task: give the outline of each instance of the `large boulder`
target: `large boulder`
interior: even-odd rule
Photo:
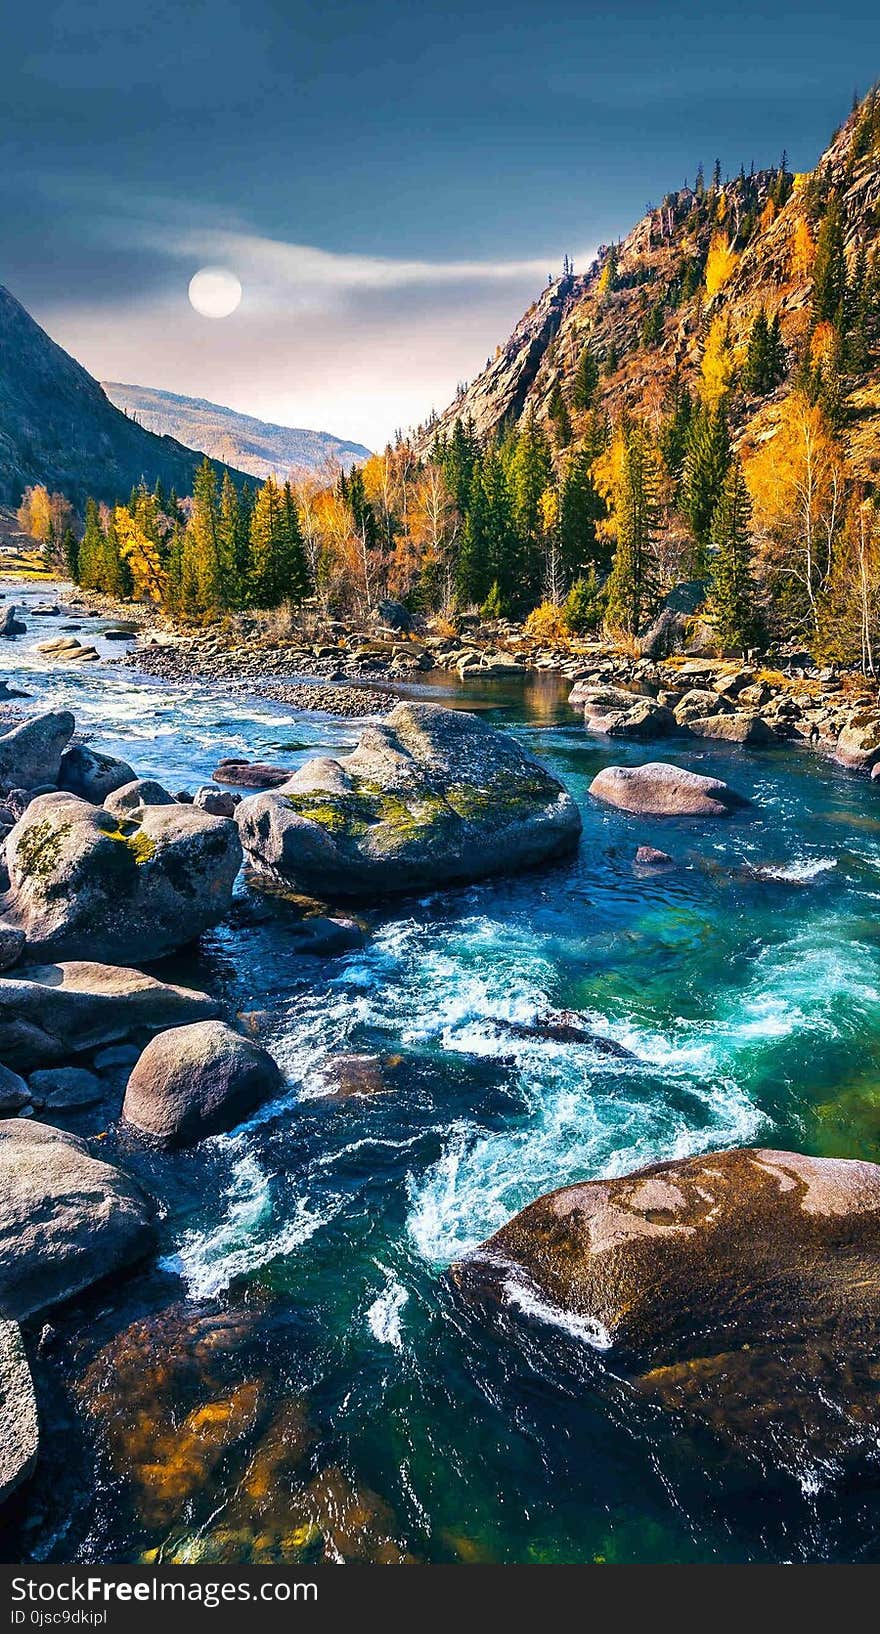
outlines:
[[[677,731],[675,718],[671,710],[653,699],[635,696],[624,710],[592,712],[590,704],[586,704],[584,719],[587,730],[602,733],[608,736],[638,740],[648,740],[673,734]]]
[[[383,724],[366,728],[354,752],[340,761],[324,758],[308,762],[281,789],[244,799],[235,813],[248,860],[256,870],[315,895],[360,897],[442,886],[535,865],[573,850],[582,829],[577,806],[562,784],[510,736],[469,713],[405,702],[394,709]]]
[[[82,1140],[37,1122],[17,1120],[0,1121],[0,1316],[21,1320],[45,1311],[147,1254],[154,1244],[153,1206],[135,1182],[113,1166],[93,1158]]]
[[[0,978],[0,1061],[22,1072],[67,1061],[71,1055],[139,1035],[219,1016],[220,1007],[204,993],[166,983],[136,970],[83,961],[17,968],[13,977]]]
[[[207,1136],[233,1127],[257,1106],[281,1092],[284,1080],[278,1067],[267,1051],[218,1020],[178,1027],[157,1035],[145,1049],[129,1076],[122,1113],[124,1122],[139,1134],[166,1148],[190,1145]]]
[[[5,918],[25,931],[29,949],[47,959],[73,959],[88,956],[102,961],[132,963],[158,958],[189,942],[221,919],[229,907],[233,885],[242,857],[235,823],[183,805],[141,807],[127,819],[60,791],[33,800],[6,840],[6,859],[10,883],[3,910]]]
[[[22,619],[17,616],[15,604],[10,604],[5,610],[0,621],[0,637],[11,638],[27,633],[27,626]]]
[[[104,797],[103,803],[107,811],[127,817],[136,812],[143,806],[159,806],[176,804],[174,798],[156,779],[142,778],[136,778],[116,787]]]
[[[62,756],[58,781],[59,788],[97,805],[103,802],[109,794],[136,779],[136,773],[127,762],[89,747],[83,744],[77,744],[67,749]]]
[[[462,1280],[500,1277],[507,1297],[520,1285],[538,1294],[549,1306],[589,1324],[621,1361],[654,1368],[754,1345],[775,1346],[819,1335],[833,1348],[850,1351],[863,1340],[875,1351],[880,1309],[880,1166],[861,1161],[815,1158],[776,1150],[740,1149],[654,1165],[619,1178],[581,1183],[541,1196],[490,1238],[461,1269]]]
[[[75,719],[69,711],[52,711],[23,722],[0,736],[0,794],[13,789],[28,789],[57,784],[63,754],[75,728]]]
[[[866,710],[853,715],[838,736],[835,749],[835,757],[841,764],[856,770],[871,770],[876,763],[880,762],[880,713],[875,710]]]
[[[13,1321],[0,1319],[0,1506],[31,1473],[36,1463],[39,1447],[39,1427],[35,1393],[19,1325]]]
[[[742,711],[714,714],[706,717],[691,719],[688,724],[688,730],[695,736],[754,747],[767,746],[779,742],[777,735],[767,723],[758,714]]]
[[[595,797],[620,809],[639,814],[668,817],[725,816],[748,805],[748,801],[719,779],[704,776],[667,763],[657,762],[635,767],[607,767],[598,774],[590,786],[590,793]]]
[[[686,692],[673,709],[677,725],[687,727],[692,720],[705,718],[720,712],[726,705],[716,691],[702,688],[693,688]]]

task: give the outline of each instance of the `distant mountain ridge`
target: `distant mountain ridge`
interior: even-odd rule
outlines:
[[[88,495],[109,503],[126,500],[133,485],[144,479],[151,488],[158,479],[181,495],[189,493],[202,456],[169,436],[159,436],[137,424],[113,404],[87,370],[54,342],[8,290],[0,285],[0,503],[16,506],[28,485],[42,483],[52,491],[61,491],[81,509]],[[243,482],[247,473],[234,468],[233,477]]]
[[[103,389],[112,403],[151,432],[171,436],[188,447],[202,452],[264,481],[270,474],[284,479],[292,472],[304,470],[319,471],[331,464],[339,464],[346,470],[370,456],[370,449],[330,433],[266,422],[203,399],[194,399],[159,389],[115,382],[103,382]]]

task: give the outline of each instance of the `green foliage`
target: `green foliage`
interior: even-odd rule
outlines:
[[[578,577],[572,585],[564,604],[564,617],[567,628],[574,635],[581,635],[598,628],[605,616],[607,607],[607,597],[605,589],[599,582],[595,568],[591,568],[588,575]]]
[[[599,366],[588,340],[583,347],[575,371],[572,386],[572,403],[577,410],[584,411],[592,406],[599,381]]]
[[[655,536],[657,515],[654,475],[647,436],[642,428],[634,427],[628,433],[624,448],[620,480],[615,499],[617,541],[612,568],[607,584],[607,617],[609,624],[631,636],[635,635],[653,610],[656,600]]]
[[[783,380],[786,374],[787,360],[782,339],[778,312],[769,321],[763,305],[753,321],[749,334],[746,359],[742,374],[742,383],[746,391],[763,397]]]
[[[759,629],[756,588],[750,572],[750,537],[751,505],[740,461],[733,458],[711,521],[711,543],[713,548],[709,610],[724,646],[744,650],[756,641]]]
[[[813,270],[812,313],[814,324],[825,322],[842,325],[846,289],[846,269],[843,216],[839,198],[836,194],[831,197],[821,223],[816,245],[816,253]]]
[[[697,547],[697,558],[693,566],[696,576],[702,576],[705,566],[705,553],[709,543],[712,518],[720,497],[731,459],[729,432],[723,406],[711,411],[701,406],[693,417],[688,434],[683,473],[682,494],[682,507]]]

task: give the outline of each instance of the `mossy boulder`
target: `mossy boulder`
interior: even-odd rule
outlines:
[[[235,823],[183,805],[141,807],[128,817],[107,811],[67,793],[57,792],[34,799],[6,839],[6,860],[11,884],[3,904],[4,919],[24,930],[29,950],[46,959],[88,958],[123,964],[155,959],[187,943],[221,919],[229,907],[233,883],[242,857]]]
[[[578,808],[562,784],[509,735],[468,713],[406,702],[397,706],[382,725],[367,727],[353,753],[342,759],[320,758],[307,763],[279,789],[244,799],[235,813],[248,862],[256,871],[321,897],[367,897],[460,883],[539,864],[575,849],[582,829]]]

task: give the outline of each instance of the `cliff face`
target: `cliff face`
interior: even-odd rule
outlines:
[[[16,505],[29,484],[42,483],[81,506],[89,495],[109,503],[126,499],[132,486],[143,478],[151,487],[158,478],[181,495],[191,492],[194,475],[203,457],[168,436],[157,436],[130,419],[110,402],[95,379],[47,335],[8,290],[0,286],[0,503]]]
[[[815,198],[819,179],[841,197],[847,263],[851,271],[861,248],[870,256],[880,246],[880,145],[875,138],[865,148],[865,103],[844,123],[810,174],[796,177],[772,170],[705,187],[699,197],[692,188],[677,190],[644,216],[620,245],[602,248],[585,274],[564,276],[545,289],[486,368],[436,421],[419,432],[418,446],[427,452],[438,429],[447,431],[457,418],[470,419],[481,436],[493,435],[531,413],[544,422],[557,384],[572,416],[575,445],[586,424],[573,399],[575,373],[586,340],[601,368],[593,405],[615,417],[624,409],[657,419],[675,379],[695,390],[708,331],[715,316],[729,317],[731,342],[740,362],[753,319],[761,307],[779,319],[791,371],[807,345],[811,323],[812,260],[818,226]],[[846,379],[845,421],[855,475],[880,477],[880,372],[875,366]],[[737,436],[762,438],[772,432],[772,407],[785,392],[785,383],[760,402],[738,388],[730,405]],[[731,246],[733,268],[718,289],[706,288],[706,264],[713,240]]]

